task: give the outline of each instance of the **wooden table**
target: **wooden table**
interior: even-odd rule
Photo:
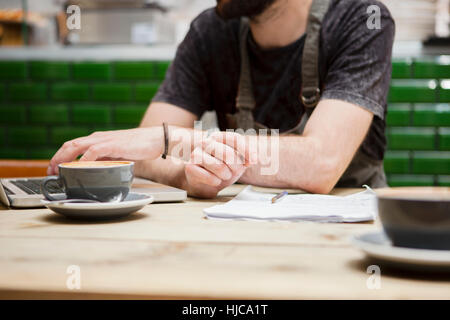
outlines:
[[[152,204],[127,218],[117,221],[94,223],[70,221],[45,209],[21,210],[0,209],[0,298],[195,298],[330,299],[446,299],[450,298],[450,276],[408,273],[381,267],[381,290],[369,290],[366,284],[369,275],[365,269],[374,262],[366,260],[362,253],[350,245],[349,236],[379,229],[379,223],[336,224],[273,222],[225,221],[204,219],[203,208],[228,200],[244,186],[235,185],[224,190],[219,198],[212,200],[189,200],[184,203]],[[81,289],[68,289],[66,285],[69,275],[66,269],[73,264],[80,267]],[[336,190],[335,194],[346,194],[353,190]]]

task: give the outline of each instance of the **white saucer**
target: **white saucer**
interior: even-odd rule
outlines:
[[[151,196],[146,194],[134,193],[129,193],[127,197],[121,202],[86,203],[61,203],[57,201],[54,202],[45,200],[41,200],[41,203],[51,210],[57,213],[73,219],[95,220],[106,219],[114,219],[124,217],[141,209],[146,205],[151,203],[155,199]]]
[[[353,245],[365,252],[369,257],[402,267],[412,268],[416,270],[430,268],[436,268],[448,271],[450,271],[450,250],[436,250],[420,249],[397,247],[393,246],[391,242],[387,237],[384,232],[374,232],[356,236],[351,239]]]

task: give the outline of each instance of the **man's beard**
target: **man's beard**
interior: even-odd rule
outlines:
[[[246,16],[250,18],[254,18],[262,13],[277,0],[217,0],[216,12],[219,16],[225,20]]]

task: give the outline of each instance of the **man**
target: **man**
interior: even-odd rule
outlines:
[[[137,160],[136,174],[164,183],[184,188],[193,196],[214,197],[223,188],[237,181],[248,184],[286,188],[297,188],[316,193],[328,193],[334,186],[359,187],[365,183],[377,188],[387,185],[382,164],[386,144],[384,130],[391,69],[391,54],[395,26],[388,10],[378,1],[366,0],[218,0],[217,7],[204,12],[192,22],[190,30],[180,46],[163,83],[148,109],[139,129],[98,133],[66,143],[53,158],[48,173],[56,173],[56,164],[74,159],[77,155],[84,154],[81,160],[93,160],[107,157]],[[206,110],[216,110],[221,131],[244,124],[248,128],[277,128],[282,134],[276,142],[279,150],[278,170],[270,175],[261,174],[262,162],[253,163],[250,140],[241,135],[223,132],[215,134],[200,144],[190,143],[191,161],[177,161],[174,157],[160,158],[164,137],[161,125],[164,121],[170,124],[169,135],[178,127],[191,128]],[[221,152],[216,152],[220,146],[225,153],[239,155],[246,160],[239,163],[228,161]],[[369,25],[370,8],[378,9],[378,16],[380,28]],[[315,95],[304,95],[312,82]],[[269,138],[269,145],[275,143],[274,138]],[[314,78],[318,86],[314,90]],[[193,157],[204,161],[192,161]]]

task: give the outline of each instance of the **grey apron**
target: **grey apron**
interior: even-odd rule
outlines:
[[[280,135],[294,134],[302,134],[307,121],[313,110],[320,100],[321,92],[319,82],[319,57],[320,35],[321,27],[323,19],[328,10],[331,0],[314,0],[310,8],[306,33],[307,34],[303,51],[302,60],[302,88],[299,99],[306,108],[305,112],[302,114],[298,123],[295,127],[286,132],[281,133]],[[268,129],[265,125],[261,124],[254,120],[253,113],[256,105],[253,92],[247,46],[247,42],[249,30],[248,18],[242,18],[239,32],[241,64],[240,76],[236,106],[237,112],[234,114],[227,114],[228,129],[242,129],[245,131],[249,129]],[[383,161],[373,159],[363,153],[360,147],[351,162],[335,187],[360,187],[365,184],[373,188],[387,187],[386,178],[383,167]]]

